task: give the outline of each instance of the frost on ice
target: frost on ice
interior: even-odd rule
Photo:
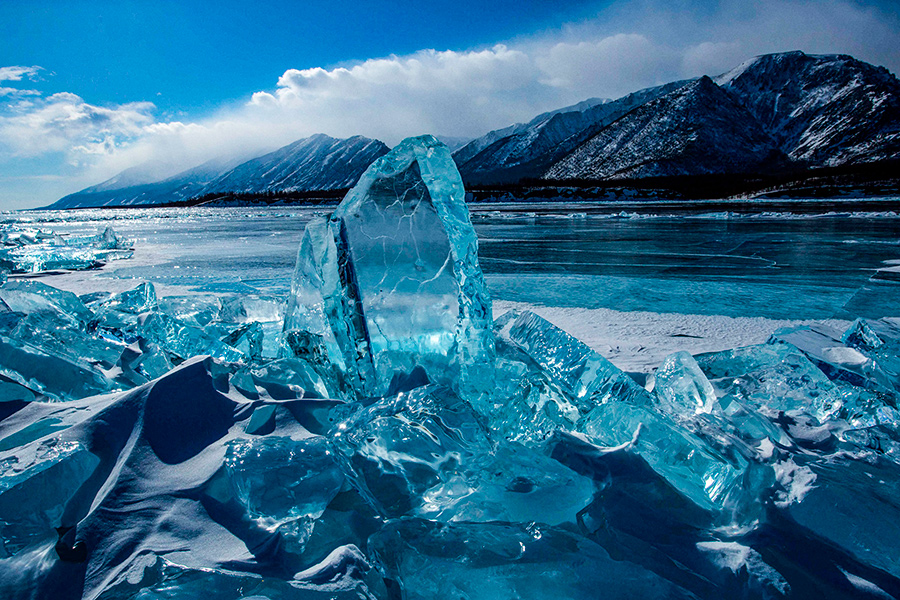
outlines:
[[[372,166],[331,216],[310,222],[300,246],[289,298],[188,296],[159,298],[150,283],[116,294],[74,295],[35,281],[13,279],[0,286],[0,596],[13,599],[300,598],[753,598],[900,597],[900,367],[900,326],[891,319],[856,321],[845,333],[817,326],[779,330],[766,344],[702,355],[672,354],[643,387],[576,338],[529,311],[506,313],[494,323],[458,174],[445,147],[428,136],[407,140]]]

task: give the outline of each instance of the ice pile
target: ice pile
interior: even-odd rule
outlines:
[[[277,355],[279,327],[282,307],[278,300],[264,297],[235,297],[223,299],[199,296],[158,299],[153,284],[145,283],[120,294],[100,293],[79,296],[33,280],[10,280],[0,286],[0,399],[10,397],[32,400],[65,401],[102,393],[133,388],[162,375],[187,359],[199,355],[208,355],[225,362],[246,365]]]
[[[82,270],[98,268],[110,260],[130,258],[133,253],[127,241],[117,235],[111,227],[107,227],[102,233],[93,235],[63,236],[52,232],[36,229],[23,229],[4,224],[0,230],[0,272],[11,273],[34,273],[56,270]]]
[[[0,593],[4,598],[184,599],[395,598],[900,598],[900,322],[858,320],[846,333],[811,327],[777,331],[767,344],[695,357],[683,352],[669,356],[643,387],[575,338],[531,312],[508,313],[494,323],[458,174],[447,149],[429,136],[408,140],[374,163],[332,216],[311,222],[303,239],[283,321],[274,302],[264,299],[157,298],[149,284],[122,294],[78,298],[38,284],[15,282],[0,289],[4,304],[0,425]]]

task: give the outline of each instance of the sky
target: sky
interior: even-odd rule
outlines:
[[[642,88],[693,76],[719,74],[758,54],[793,50],[849,54],[900,74],[900,3],[895,1],[833,0],[630,0],[614,2],[587,0],[326,1],[257,0],[252,2],[49,0],[0,1],[0,211],[41,206],[128,169],[144,178],[162,178],[214,158],[257,155],[317,132],[339,137],[366,135],[393,145],[406,136],[424,133],[467,139],[591,97],[615,98]]]

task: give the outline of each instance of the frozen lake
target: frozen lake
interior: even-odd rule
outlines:
[[[498,309],[525,304],[574,333],[626,369],[646,371],[673,348],[701,352],[763,341],[775,328],[793,321],[900,316],[900,217],[881,214],[804,217],[777,215],[726,218],[723,212],[695,217],[640,216],[535,214],[519,207],[476,207],[472,218],[480,239],[481,262]],[[329,208],[223,208],[96,210],[4,214],[3,219],[68,233],[96,232],[108,225],[135,242],[134,259],[111,262],[102,270],[51,276],[46,283],[80,293],[105,289],[118,292],[144,280],[153,282],[162,296],[202,293],[283,296],[287,293],[299,242],[307,221]]]

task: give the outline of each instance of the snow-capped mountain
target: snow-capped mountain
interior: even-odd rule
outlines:
[[[548,169],[544,176],[549,179],[585,178],[589,179],[632,178],[754,171],[778,159],[778,153],[766,131],[750,112],[708,77],[704,76],[660,97],[643,104],[603,129]]]
[[[798,51],[756,57],[721,75],[675,82],[642,90],[615,100],[594,99],[542,114],[529,121],[492,131],[463,145],[452,154],[467,185],[513,183],[526,179],[564,180],[581,179],[612,179],[731,173],[766,174],[780,171],[867,163],[900,158],[900,82],[891,72],[844,55],[808,55]],[[389,151],[382,142],[359,136],[342,140],[319,134],[299,141],[265,155],[242,161],[217,159],[160,181],[147,182],[160,165],[130,169],[105,182],[60,199],[52,208],[156,204],[177,201],[213,193],[263,193],[275,191],[324,191],[352,186],[369,164]]]
[[[514,182],[523,178],[536,178],[541,176],[550,166],[573,150],[593,134],[638,106],[681,86],[685,82],[675,82],[635,92],[617,100],[590,99],[574,105],[539,115],[527,123],[514,125],[503,129],[493,131],[473,141],[454,153],[454,158],[466,183],[501,183]]]
[[[347,139],[336,139],[322,134],[318,134],[295,142],[263,156],[249,160],[217,178],[206,186],[203,193],[232,192],[257,193],[272,191],[295,191],[340,189],[352,186],[372,162],[388,152],[389,148],[382,142],[357,135]]]
[[[524,178],[566,179],[587,178],[595,179],[748,172],[817,167],[868,162],[900,157],[900,82],[890,72],[844,55],[806,55],[800,51],[759,56],[718,77],[678,82],[637,92],[613,101],[595,101],[538,116],[529,123],[510,126],[477,139],[453,154],[465,181],[470,184],[513,183]]]
[[[227,171],[240,163],[242,159],[230,158],[217,158],[162,180],[138,183],[133,183],[136,177],[132,175],[132,169],[127,170],[106,181],[62,198],[47,208],[54,209],[63,209],[85,207],[146,205],[160,204],[185,200],[199,195],[206,186]]]
[[[715,82],[736,96],[763,125],[780,149],[792,160],[816,166],[830,166],[895,157],[900,153],[900,81],[883,67],[876,67],[845,55],[806,55],[800,51],[757,57],[716,78]]]
[[[250,159],[216,159],[157,182],[122,186],[116,184],[124,179],[122,174],[98,185],[64,197],[49,207],[53,209],[103,206],[150,205],[181,201],[211,193],[237,192],[260,193],[271,191],[312,191],[338,189],[353,185],[370,163],[390,150],[382,142],[358,136],[342,140],[319,134],[295,142],[263,156]]]

